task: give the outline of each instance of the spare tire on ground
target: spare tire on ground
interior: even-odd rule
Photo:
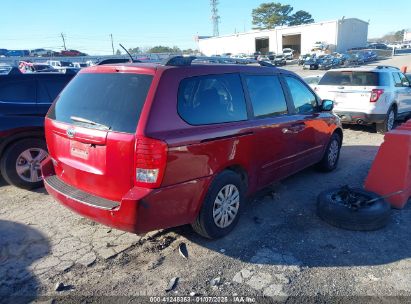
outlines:
[[[352,188],[345,186],[346,187],[330,189],[323,192],[318,196],[317,205],[317,213],[320,218],[329,224],[343,229],[361,231],[371,231],[379,229],[387,225],[391,218],[391,205],[375,193],[366,191],[360,188]]]

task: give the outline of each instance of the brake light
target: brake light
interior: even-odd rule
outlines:
[[[136,156],[135,160],[136,168],[136,185],[141,187],[150,188],[156,188],[160,187],[164,174],[166,166],[167,158],[167,145],[165,142],[141,136],[142,137],[137,137],[136,148]]]
[[[384,92],[384,90],[382,89],[373,89],[371,93],[370,102],[377,102],[380,97]]]

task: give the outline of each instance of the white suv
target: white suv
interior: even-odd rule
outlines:
[[[405,118],[411,115],[411,89],[409,80],[397,68],[385,66],[369,66],[369,67],[337,69],[326,72],[315,89],[318,95],[323,99],[329,99],[334,101],[334,111],[341,119],[342,123],[347,124],[376,124],[377,132],[384,133],[391,130],[394,126],[396,120]]]

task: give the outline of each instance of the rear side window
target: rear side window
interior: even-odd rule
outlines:
[[[116,132],[134,133],[153,77],[148,75],[121,73],[96,74],[92,73],[83,73],[77,75],[63,91],[49,112],[48,117],[55,120],[72,124],[79,124],[86,127],[97,128],[104,126]]]
[[[0,101],[4,102],[23,103],[36,103],[36,95],[35,80],[23,80],[19,81],[17,80],[15,81],[8,81],[4,83],[0,84]]]
[[[182,119],[192,125],[201,125],[221,123],[241,121],[247,119],[247,113],[245,100],[242,86],[240,76],[236,74],[224,74],[222,75],[211,75],[188,78],[181,81],[178,94],[178,112]]]
[[[246,81],[252,104],[254,113],[254,116],[259,117],[277,116],[287,114],[288,112],[287,106],[283,91],[279,80],[277,76],[245,76]]]
[[[382,80],[380,82],[380,73],[370,72],[345,71],[344,71],[333,71],[331,72],[327,72],[320,81],[319,85],[347,86],[383,86],[384,84]]]

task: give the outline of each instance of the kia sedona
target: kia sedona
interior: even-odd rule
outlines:
[[[49,157],[41,164],[46,190],[60,203],[83,216],[111,227],[139,234],[154,230],[190,224],[198,234],[208,238],[219,238],[228,234],[236,225],[248,197],[257,191],[312,165],[317,165],[322,171],[332,171],[337,167],[343,136],[339,118],[332,113],[333,101],[322,101],[304,81],[292,72],[269,66],[256,66],[236,64],[208,64],[204,58],[199,62],[194,58],[175,57],[162,64],[135,63],[95,66],[81,70],[59,96],[49,111],[45,121]]]

